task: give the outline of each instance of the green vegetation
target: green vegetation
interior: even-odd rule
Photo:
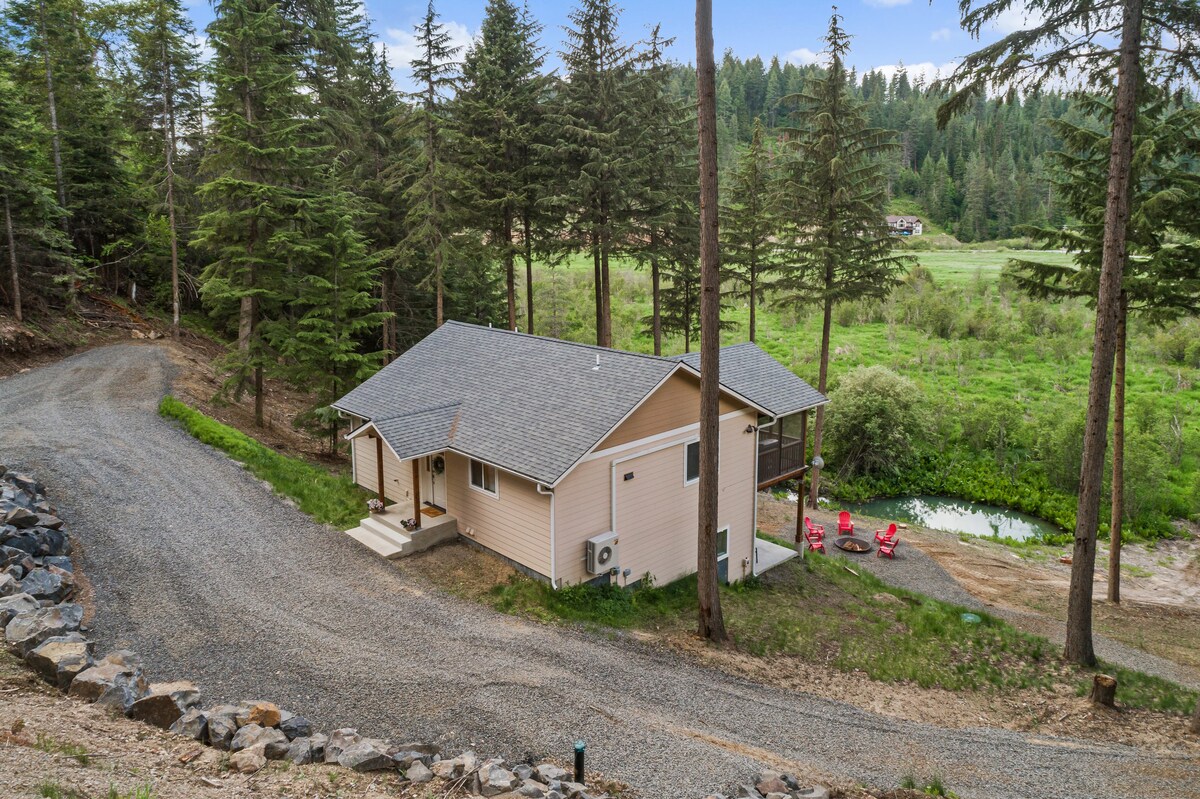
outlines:
[[[72,743],[60,741],[42,733],[38,733],[33,747],[46,753],[68,757],[74,760],[84,767],[90,764],[90,757],[86,748]]]
[[[859,672],[881,682],[905,682],[957,691],[992,691],[1004,689],[1051,688],[1066,681],[1084,693],[1091,685],[1091,672],[1060,665],[1057,648],[1044,638],[1021,632],[998,618],[983,613],[981,624],[969,625],[962,621],[963,608],[888,585],[869,573],[853,573],[837,558],[815,556],[782,564],[761,580],[751,579],[722,588],[721,607],[739,649],[758,657],[792,656],[847,672]],[[695,614],[696,592],[694,575],[664,586],[642,584],[632,589],[578,585],[555,591],[543,582],[516,575],[507,583],[494,587],[485,598],[495,608],[514,615],[606,628],[687,631]],[[1101,664],[1101,668],[1120,680],[1119,700],[1123,705],[1179,713],[1189,712],[1198,693],[1134,671]]]
[[[78,792],[73,789],[65,788],[54,782],[43,782],[38,788],[37,796],[43,799],[86,799],[85,795]]]
[[[132,791],[127,793],[122,793],[114,786],[111,785],[106,799],[153,799],[153,788],[149,785],[144,785],[138,787]]]
[[[306,462],[279,454],[241,432],[223,424],[186,405],[173,397],[167,395],[160,404],[159,412],[164,417],[178,420],[187,432],[202,442],[220,450],[245,466],[252,474],[266,481],[281,495],[292,499],[301,510],[320,522],[345,530],[358,524],[365,513],[365,504],[370,495],[354,484],[348,476],[334,474]]]

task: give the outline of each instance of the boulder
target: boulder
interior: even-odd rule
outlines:
[[[66,635],[48,638],[26,655],[26,661],[33,670],[61,689],[67,690],[75,677],[93,665],[92,643],[75,631]]]
[[[70,695],[105,706],[116,708],[123,713],[128,713],[133,704],[147,694],[149,686],[140,667],[123,657],[124,653],[118,652],[105,658],[92,667],[80,672],[72,682],[69,691]]]
[[[60,569],[66,572],[73,573],[74,569],[73,564],[69,556],[61,555],[56,555],[54,556],[47,556],[43,558],[43,566],[48,569],[52,567]]]
[[[9,573],[0,574],[0,597],[7,597],[19,592],[20,590],[18,581]]]
[[[285,735],[277,729],[250,723],[238,729],[229,745],[229,749],[234,752],[252,748],[263,747],[264,755],[269,759],[281,759],[287,754],[289,743]]]
[[[361,737],[354,728],[343,728],[334,731],[330,734],[324,752],[324,760],[328,763],[336,763],[345,749],[361,740]]]
[[[196,707],[189,707],[183,713],[170,727],[170,732],[198,741],[205,741],[207,737],[207,714]]]
[[[275,727],[280,723],[281,715],[279,708],[274,703],[262,701],[244,702],[239,708],[236,718],[239,727],[251,724],[256,724],[262,727]]]
[[[27,594],[19,593],[0,599],[0,626],[6,626],[16,615],[36,610],[41,607],[37,600]]]
[[[267,759],[265,753],[265,745],[251,747],[237,752],[229,757],[229,768],[237,772],[247,774],[252,774],[267,766]]]
[[[291,742],[285,755],[286,759],[298,765],[303,765],[318,762],[322,762],[328,737],[324,735],[318,734],[310,736],[297,738]]]
[[[583,784],[569,781],[561,781],[557,790],[570,799],[576,799],[581,796],[586,796],[586,788]]]
[[[165,729],[170,729],[183,715],[186,711],[198,705],[200,701],[200,692],[197,686],[189,681],[177,681],[173,682],[154,683],[150,685],[147,693],[132,704],[129,710],[129,717]]]
[[[419,760],[412,763],[405,771],[405,775],[408,780],[417,784],[422,784],[433,780],[433,772]]]
[[[37,513],[19,506],[9,509],[3,518],[3,523],[18,529],[26,529],[38,526],[39,522],[39,517]]]
[[[70,573],[63,572],[57,573],[38,567],[25,576],[20,585],[22,591],[40,600],[44,599],[58,603],[70,597],[74,589],[74,581]]]
[[[553,780],[561,781],[566,779],[571,775],[564,769],[553,764],[545,763],[537,766],[534,770],[535,778],[541,782],[547,784]]]
[[[64,525],[63,520],[52,514],[39,512],[37,515],[37,526],[55,530],[61,530]]]
[[[231,705],[220,705],[209,710],[207,722],[207,739],[210,745],[218,749],[227,750],[234,735],[237,731],[236,715],[239,707]]]
[[[518,764],[511,769],[518,779],[523,782],[527,780],[532,779],[533,773],[532,767],[526,764]]]
[[[286,711],[281,711],[280,716],[279,729],[291,740],[302,737],[307,737],[312,735],[312,726],[310,721],[304,717],[292,714]]]
[[[338,756],[337,761],[340,765],[358,772],[378,771],[394,768],[396,764],[387,753],[387,747],[384,742],[371,739],[361,739],[356,742],[346,746]],[[326,757],[328,758],[328,748]]]
[[[516,793],[528,799],[544,799],[548,787],[533,779],[526,779]]]
[[[814,785],[793,790],[790,795],[799,799],[829,799],[830,795],[829,789],[823,785],[819,784]]]
[[[454,779],[462,775],[460,760],[455,759],[436,761],[430,768],[433,774],[438,777],[444,779]]]
[[[17,614],[8,623],[5,629],[5,636],[9,646],[24,656],[47,638],[64,635],[78,630],[82,620],[83,610],[82,606],[75,604],[64,604],[54,607],[49,607]]]
[[[22,549],[9,546],[7,544],[0,546],[0,565],[7,567],[13,565],[19,565],[27,572],[33,569],[36,565],[31,555],[26,551]]]
[[[502,767],[502,761],[498,763],[489,761],[482,766],[479,772],[482,796],[490,797],[515,790],[521,783],[514,773]]]
[[[760,794],[765,795],[772,793],[788,793],[790,789],[788,785],[783,781],[779,772],[771,771],[766,771],[761,774],[756,782],[755,787]]]
[[[404,749],[393,746],[389,748],[389,754],[397,765],[402,769],[407,769],[415,762],[421,762],[426,765],[432,764],[432,757],[433,756],[409,749]]]
[[[764,798],[753,785],[739,785],[735,794],[736,799],[764,799]]]
[[[4,475],[4,480],[29,495],[36,497],[44,494],[45,489],[43,485],[30,475],[25,473],[9,472]]]

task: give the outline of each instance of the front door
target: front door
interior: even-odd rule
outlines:
[[[422,458],[421,478],[422,482],[421,489],[422,504],[434,507],[444,511],[445,495],[445,460],[444,455],[438,454]]]

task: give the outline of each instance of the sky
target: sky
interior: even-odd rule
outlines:
[[[852,37],[850,63],[861,72],[879,67],[889,72],[902,62],[911,76],[922,73],[930,79],[952,67],[954,60],[979,46],[958,25],[957,0],[841,0],[839,10]],[[743,59],[759,55],[768,63],[772,55],[802,65],[818,60],[832,5],[826,0],[713,0],[715,50],[719,57],[727,48]],[[661,23],[663,35],[677,40],[668,55],[681,62],[694,62],[694,2],[690,0],[661,0],[657,2],[622,2],[621,30],[627,40],[644,38],[654,24]],[[381,41],[387,45],[399,89],[411,88],[407,64],[415,55],[412,27],[424,16],[426,0],[366,0],[366,7]],[[466,45],[477,32],[486,6],[485,0],[435,0],[435,9],[456,43]],[[559,67],[557,53],[563,46],[563,29],[574,0],[527,0],[531,13],[544,26],[543,44],[550,52],[548,66]],[[190,0],[190,10],[200,33],[214,15],[209,0]],[[1018,10],[999,22],[989,36],[993,38],[1024,26],[1023,14]]]

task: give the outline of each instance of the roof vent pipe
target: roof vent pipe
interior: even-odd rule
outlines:
[[[596,356],[596,362],[592,369],[594,371],[598,371],[600,368],[600,356],[598,353]]]

